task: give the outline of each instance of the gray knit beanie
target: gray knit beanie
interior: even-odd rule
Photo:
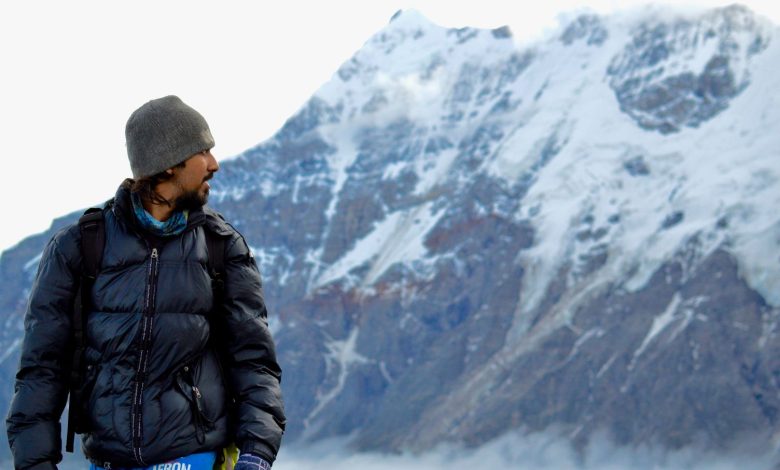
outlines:
[[[201,114],[181,101],[177,96],[170,95],[165,97],[149,101],[133,112],[127,122],[125,131],[127,151],[133,176],[137,179],[157,174],[186,160],[193,155],[214,146],[214,141],[207,123]]]

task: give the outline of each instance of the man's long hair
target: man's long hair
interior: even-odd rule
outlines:
[[[165,169],[162,172],[135,180],[131,180],[130,191],[139,195],[142,201],[147,201],[154,204],[172,206],[173,202],[166,199],[159,195],[155,190],[157,185],[173,177],[173,175],[167,173]],[[173,168],[184,168],[186,161],[176,164]]]

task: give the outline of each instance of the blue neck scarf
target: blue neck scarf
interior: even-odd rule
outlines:
[[[149,212],[145,210],[139,196],[132,192],[131,198],[136,219],[141,226],[147,231],[156,236],[165,237],[174,236],[183,232],[187,225],[188,211],[176,211],[165,221],[159,221],[152,216]]]

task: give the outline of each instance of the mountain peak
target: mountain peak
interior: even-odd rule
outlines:
[[[567,46],[578,40],[585,40],[588,45],[601,45],[609,35],[600,16],[590,13],[586,13],[578,16],[566,27],[560,36],[560,40]]]
[[[400,9],[391,16],[389,24],[397,27],[408,28],[427,27],[433,24],[432,22],[420,12],[415,9]]]

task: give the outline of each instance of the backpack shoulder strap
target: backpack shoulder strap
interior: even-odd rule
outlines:
[[[208,253],[208,271],[212,281],[212,287],[215,297],[215,305],[221,304],[223,298],[225,273],[225,256],[226,242],[227,238],[218,234],[206,227],[205,233]]]
[[[105,244],[105,234],[103,210],[99,208],[89,208],[80,218],[78,223],[81,237],[82,270],[80,274],[74,300],[74,304],[72,312],[72,331],[73,353],[70,366],[70,388],[68,425],[66,439],[66,451],[73,453],[74,438],[76,433],[82,433],[84,428],[80,415],[83,399],[81,392],[84,375],[83,357],[86,346],[86,322],[89,309],[89,302],[91,291],[102,261],[103,251]]]
[[[223,297],[225,274],[225,253],[227,246],[227,242],[233,232],[224,220],[224,217],[219,213],[208,208],[204,208],[207,216],[204,226],[208,255],[208,261],[207,268],[212,281],[212,289],[214,293],[214,303],[216,307],[222,303]]]
[[[81,235],[81,248],[83,264],[83,274],[93,280],[96,276],[102,261],[103,251],[105,244],[105,234],[103,212],[101,208],[89,208],[79,220],[79,224]]]
[[[225,293],[225,252],[229,238],[223,224],[212,224],[206,223],[204,231],[207,245],[208,255],[207,269],[211,280],[213,299],[213,308],[209,320],[214,342],[217,346],[223,345],[217,348],[218,362],[220,369],[224,374],[230,362],[227,357],[224,345],[228,340],[225,331],[225,326],[222,307],[224,303]],[[226,388],[229,398],[228,403],[231,407],[236,403],[229,381],[225,380]]]

